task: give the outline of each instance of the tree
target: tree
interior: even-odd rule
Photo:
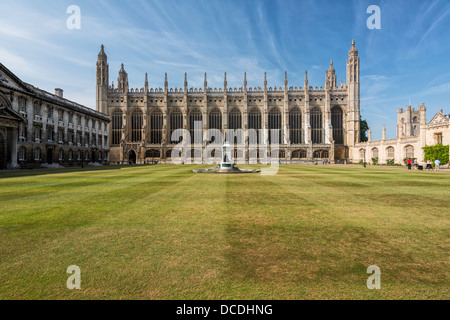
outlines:
[[[367,132],[369,129],[369,128],[368,124],[366,120],[362,120],[361,115],[360,116],[360,142],[366,142],[368,141]]]

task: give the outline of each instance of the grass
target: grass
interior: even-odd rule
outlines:
[[[409,171],[398,169],[321,166],[282,166],[276,176],[263,176],[258,174],[228,175],[192,174],[193,166],[153,166],[109,167],[69,170],[47,170],[0,173],[0,299],[449,299],[449,239],[450,175],[442,173]],[[67,290],[68,265],[79,265],[82,275],[81,290]],[[368,290],[366,268],[377,264],[381,269],[381,290]]]

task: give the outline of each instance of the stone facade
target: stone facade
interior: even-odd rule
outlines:
[[[203,88],[189,88],[186,74],[183,88],[169,88],[166,74],[163,88],[149,89],[147,73],[143,88],[137,89],[129,88],[128,76],[122,64],[118,77],[117,88],[109,80],[109,66],[103,45],[99,53],[96,67],[97,83],[96,91],[97,111],[110,115],[112,122],[110,128],[110,163],[144,163],[150,159],[168,160],[179,141],[171,140],[174,129],[183,129],[192,134],[198,133],[201,137],[200,145],[203,150],[212,142],[206,135],[207,129],[218,129],[225,142],[227,130],[242,130],[245,139],[242,144],[234,146],[234,157],[242,159],[245,164],[254,161],[261,162],[258,155],[251,152],[252,146],[248,133],[253,129],[259,132],[257,140],[259,151],[273,142],[270,134],[262,134],[274,129],[279,135],[279,157],[283,163],[299,163],[322,159],[348,161],[352,161],[353,154],[350,149],[359,142],[360,120],[360,62],[354,40],[347,59],[347,84],[337,84],[335,71],[332,61],[325,75],[325,87],[310,87],[306,72],[303,87],[289,86],[286,72],[283,87],[273,87],[268,85],[265,75],[262,87],[248,87],[245,73],[243,86],[238,88],[229,88],[225,72],[223,88],[208,88],[206,73]],[[200,127],[195,127],[195,121],[201,121]]]
[[[450,145],[450,115],[445,115],[442,110],[435,115],[431,121],[427,124],[426,117],[426,106],[423,104],[416,109],[406,106],[405,111],[398,109],[397,126],[397,137],[393,139],[386,139],[386,130],[383,126],[382,140],[372,141],[370,130],[369,133],[369,141],[365,143],[358,143],[352,148],[353,158],[359,161],[372,162],[372,158],[378,158],[379,164],[386,164],[388,160],[393,160],[397,164],[404,164],[404,158],[416,158],[419,164],[424,165],[426,161],[422,147],[431,146],[440,143],[446,145]]]
[[[81,165],[82,163],[95,162],[105,164],[109,163],[109,116],[63,98],[63,91],[59,88],[52,94],[26,83],[22,81],[3,65],[0,63],[0,169],[11,168],[32,168],[39,167],[43,164],[51,164],[55,163],[65,166]]]

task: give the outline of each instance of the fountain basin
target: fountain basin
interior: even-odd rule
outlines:
[[[225,168],[217,167],[202,169],[194,169],[193,172],[196,173],[207,173],[226,174],[235,174],[254,173],[258,173],[262,171],[260,170],[252,169],[242,169],[232,166],[234,167],[229,168]]]
[[[205,169],[194,169],[193,172],[196,173],[218,173],[229,174],[250,173],[258,173],[262,171],[258,170],[253,170],[241,169],[235,166],[234,162],[232,162],[231,153],[231,146],[227,143],[223,144],[222,159],[223,159],[220,163],[218,167],[209,168]]]

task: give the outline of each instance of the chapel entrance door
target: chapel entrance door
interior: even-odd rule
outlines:
[[[135,164],[136,162],[136,153],[132,150],[131,152],[130,150],[129,157],[129,164]]]

